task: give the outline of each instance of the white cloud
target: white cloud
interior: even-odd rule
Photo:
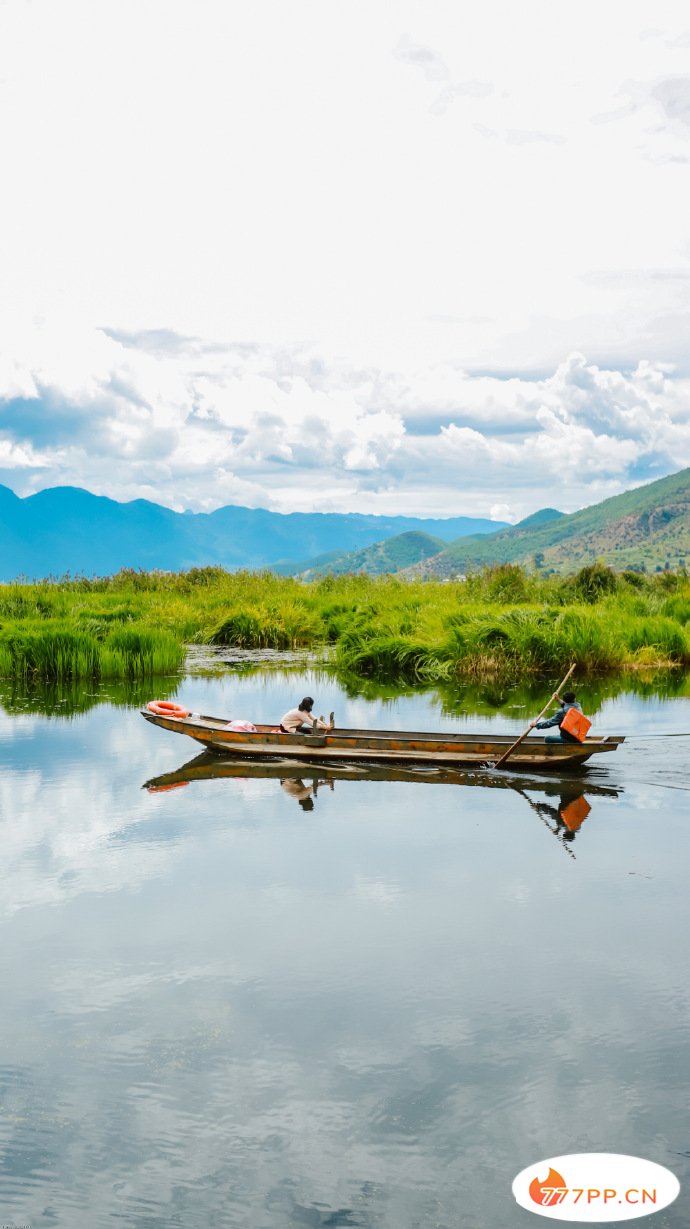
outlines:
[[[651,96],[660,103],[668,119],[675,123],[677,122],[690,129],[690,74],[682,77],[668,78],[658,83],[651,92]]]
[[[39,470],[50,463],[31,447],[13,444],[10,440],[0,437],[0,469],[20,471],[24,469],[32,469]]]
[[[410,0],[338,13],[311,0],[246,6],[232,13],[218,0],[170,3],[103,0],[97,12],[86,0],[0,6],[0,151],[5,179],[0,230],[3,294],[0,311],[0,478],[22,491],[66,481],[124,498],[142,495],[177,506],[210,507],[233,500],[273,507],[354,506],[379,511],[482,511],[506,502],[519,517],[543,503],[573,505],[687,463],[687,201],[688,109],[687,16],[680,0],[661,0],[654,34],[641,0],[615,12],[587,0],[576,12],[535,0],[525,10],[496,0],[462,11],[448,0],[423,9]]]
[[[491,519],[502,521],[513,522],[515,518],[510,505],[505,503],[498,503],[491,506],[489,510],[489,515]]]
[[[31,375],[14,355],[4,355],[0,352],[0,399],[7,400],[18,398],[31,398],[38,396],[36,385]]]
[[[411,40],[409,36],[403,35],[399,41],[394,53],[398,60],[413,67],[421,69],[428,80],[433,81],[444,80],[448,78],[449,72],[448,68],[440,54],[429,47],[417,44]]]
[[[568,511],[690,463],[690,382],[644,360],[631,372],[603,368],[574,352],[547,377],[471,375],[450,364],[390,371],[355,367],[320,356],[314,348],[235,347],[159,339],[120,339],[64,334],[47,345],[44,324],[34,338],[24,335],[22,357],[25,386],[35,388],[34,398],[0,400],[0,473],[22,495],[47,485],[80,484],[118,499],[145,497],[179,508],[210,509],[231,502],[286,511],[316,509],[488,515],[497,505],[507,505],[517,520],[546,504]],[[83,356],[75,368],[69,359],[74,353]]]

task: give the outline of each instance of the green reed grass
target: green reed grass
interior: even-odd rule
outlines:
[[[158,630],[146,630],[133,628],[114,631],[102,645],[100,677],[128,677],[139,678],[159,674],[171,673],[181,667],[184,657],[184,648],[169,632]]]
[[[447,679],[451,672],[451,662],[442,660],[429,646],[390,636],[383,635],[359,641],[350,640],[347,646],[339,647],[337,663],[345,673],[352,673],[362,677],[382,678],[418,682],[424,682]]]
[[[322,629],[317,618],[310,612],[292,602],[283,608],[249,610],[245,607],[228,613],[207,638],[211,644],[249,649],[268,648],[282,650],[311,646],[323,640]]]
[[[0,628],[0,676],[28,680],[34,678],[57,682],[82,679],[123,678],[138,678],[176,671],[182,665],[185,649],[169,633],[153,630],[119,630],[102,639],[98,639],[87,631],[57,624],[43,626],[5,627]]]
[[[374,578],[358,575],[326,577],[309,584],[263,571],[228,573],[218,568],[195,568],[183,573],[145,573],[126,570],[111,577],[51,579],[34,584],[0,585],[0,676],[23,678],[139,678],[180,668],[186,643],[225,645],[229,647],[287,649],[335,646],[338,667],[359,677],[416,681],[500,674],[541,674],[575,661],[580,674],[653,664],[690,663],[690,581],[682,575],[616,574],[598,564],[570,578],[532,575],[513,565],[485,569],[464,582],[406,581],[395,576]]]
[[[87,633],[60,626],[49,626],[37,629],[30,627],[0,631],[0,673],[7,677],[18,677],[24,679],[36,677],[52,681],[62,681],[72,678],[99,677],[99,647],[96,641]]]

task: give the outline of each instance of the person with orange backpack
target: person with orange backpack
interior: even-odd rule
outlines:
[[[553,716],[542,721],[532,723],[532,728],[545,729],[552,727],[558,727],[557,732],[545,736],[545,741],[558,741],[583,742],[592,723],[583,715],[581,705],[577,702],[575,691],[566,691],[561,699],[557,691],[552,698],[558,701],[560,706],[558,711]]]

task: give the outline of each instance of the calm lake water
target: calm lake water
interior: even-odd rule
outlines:
[[[143,697],[121,687],[32,694],[3,686],[0,714],[0,1225],[94,1229],[107,1226],[275,1229],[350,1225],[383,1229],[490,1229],[543,1223],[515,1205],[510,1188],[515,1173],[541,1158],[576,1151],[611,1151],[643,1156],[669,1167],[684,1185],[673,1207],[634,1223],[680,1228],[690,1223],[689,968],[690,738],[657,736],[690,734],[690,699],[648,687],[645,694],[581,690],[598,732],[636,736],[576,779],[476,771],[463,783],[351,780],[238,774],[212,777],[190,741],[149,726],[137,712]],[[348,694],[324,672],[222,669],[186,677],[175,694],[195,711],[273,721],[307,691],[344,726],[520,730],[549,694],[491,693]]]

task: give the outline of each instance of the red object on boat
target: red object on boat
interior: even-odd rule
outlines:
[[[583,743],[592,724],[590,720],[575,708],[569,708],[561,722],[561,729],[565,730],[576,738]]]
[[[185,709],[183,706],[175,702],[160,700],[152,700],[147,705],[148,710],[157,715],[181,718],[185,718],[190,716],[190,711]]]

